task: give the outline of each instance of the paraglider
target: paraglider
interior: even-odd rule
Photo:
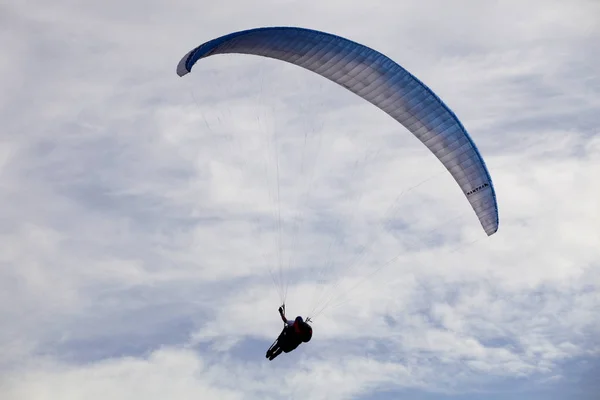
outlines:
[[[308,323],[308,318],[305,322],[301,316],[296,317],[296,319],[292,321],[287,319],[285,315],[285,305],[282,305],[278,310],[281,318],[284,323],[284,327],[278,338],[276,340],[266,352],[266,357],[270,360],[274,359],[283,352],[288,353],[294,350],[302,343],[306,343],[310,341],[312,337],[312,328]]]
[[[485,163],[473,140],[457,117],[430,88],[394,61],[378,51],[340,36],[315,30],[295,27],[264,27],[235,32],[210,40],[191,50],[178,63],[176,71],[179,76],[187,75],[199,60],[219,54],[248,54],[280,60],[305,68],[343,87],[379,108],[401,124],[425,145],[439,160],[455,180],[474,211],[485,233],[490,236],[497,232],[499,223],[497,200],[492,180]],[[270,361],[283,352],[290,352],[312,337],[312,328],[300,317],[293,321],[286,320],[284,305],[278,309],[285,326],[278,338],[265,355]]]

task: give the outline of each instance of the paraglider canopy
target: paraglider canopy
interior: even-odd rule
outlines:
[[[196,62],[212,55],[232,53],[258,55],[288,62],[314,72],[344,87],[384,111],[414,134],[441,162],[457,182],[470,204],[488,236],[498,231],[499,218],[494,186],[484,161],[473,141],[457,117],[434,92],[393,60],[371,48],[336,35],[309,29],[293,27],[265,27],[231,33],[209,41],[193,49],[182,58],[177,67],[177,75],[183,76],[189,73]]]

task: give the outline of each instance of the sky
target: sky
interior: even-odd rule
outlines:
[[[24,0],[0,3],[0,396],[5,400],[86,399],[355,399],[359,400],[598,399],[600,369],[600,184],[600,76],[599,71],[600,3],[596,1],[377,0],[352,3],[338,0],[106,1],[99,2]],[[499,232],[488,238],[456,183],[430,152],[408,131],[376,107],[319,76],[286,63],[251,56],[231,55],[203,59],[185,78],[174,73],[179,59],[198,44],[227,33],[262,26],[298,26],[336,33],[385,53],[427,84],[460,118],[484,157],[497,191],[500,220]],[[276,310],[284,299],[289,317],[313,316],[313,341],[270,362],[263,355],[283,327]]]

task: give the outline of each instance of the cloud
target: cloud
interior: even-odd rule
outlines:
[[[592,398],[598,362],[600,322],[595,312],[600,306],[598,175],[600,171],[597,54],[593,50],[599,36],[596,2],[457,2],[372,2],[361,8],[334,0],[323,2],[159,2],[97,3],[23,1],[2,7],[0,74],[2,132],[0,136],[0,326],[0,397],[8,399],[85,398],[273,398],[309,396],[313,398],[466,398],[483,393],[492,398],[570,397]],[[392,119],[347,91],[293,66],[252,57],[225,56],[208,59],[183,80],[174,74],[178,58],[202,41],[231,31],[264,25],[299,25],[333,32],[367,44],[391,56],[433,88],[460,117],[482,151],[497,189],[501,220],[499,233],[487,239],[456,184],[428,151]],[[315,318],[315,340],[269,364],[262,356],[281,328],[275,310],[286,293],[290,316],[312,314]]]

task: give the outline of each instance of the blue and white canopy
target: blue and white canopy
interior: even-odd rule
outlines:
[[[314,72],[344,87],[383,110],[414,134],[442,163],[454,178],[470,203],[487,235],[492,235],[497,231],[499,222],[497,202],[491,178],[484,161],[475,144],[455,114],[426,86],[414,76],[388,57],[368,47],[336,35],[303,28],[291,27],[265,27],[231,33],[209,41],[195,48],[183,57],[177,67],[177,75],[182,76],[187,75],[198,60],[214,55],[232,53],[256,55],[286,61]]]

